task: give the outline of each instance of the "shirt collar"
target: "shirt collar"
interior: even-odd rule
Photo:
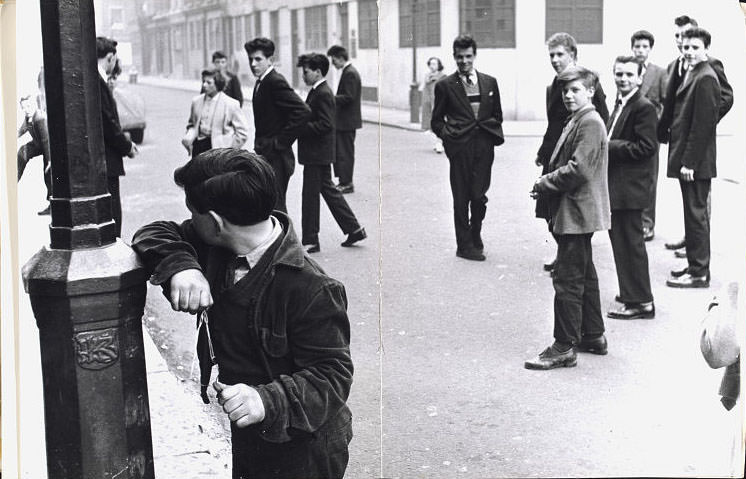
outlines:
[[[99,63],[97,66],[97,71],[98,69],[99,74],[104,81],[108,81],[108,75],[106,72]]]
[[[631,97],[638,91],[639,87],[637,87],[633,89],[633,90],[623,97],[619,97],[617,94],[617,100],[621,100],[621,108],[624,108]]]
[[[574,120],[575,119],[582,113],[589,109],[595,109],[595,107],[592,102],[588,102],[587,104],[573,114],[571,118]]]
[[[472,69],[470,73],[468,74],[463,74],[459,72],[459,76],[463,79],[466,79],[467,77],[471,78],[473,83],[476,84],[477,82],[477,73],[476,69]]]
[[[324,82],[326,81],[324,77],[313,84],[312,89],[315,89]]]
[[[244,255],[238,255],[244,257],[251,268],[255,267],[277,238],[282,234],[282,227],[279,221],[273,216],[269,216],[273,226],[271,233],[266,239],[251,251]]]
[[[259,81],[263,81],[266,76],[274,69],[273,65],[270,65],[264,73],[259,77]]]

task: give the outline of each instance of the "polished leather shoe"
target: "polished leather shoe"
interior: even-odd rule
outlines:
[[[553,271],[555,267],[556,263],[556,258],[551,261],[552,262],[547,262],[543,264],[543,270],[549,272]]]
[[[672,270],[670,271],[670,275],[674,278],[678,278],[688,273],[688,267],[686,267],[680,270]]]
[[[655,235],[654,230],[649,228],[643,228],[643,237],[645,242],[650,241],[654,239]]]
[[[42,210],[37,212],[37,215],[41,216],[46,215],[51,215],[50,206],[47,206],[46,208]]]
[[[304,245],[305,252],[310,254],[320,252],[320,245],[321,244],[318,243],[314,244],[310,244]]]
[[[665,243],[664,245],[666,249],[673,250],[677,250],[685,247],[685,239],[679,240],[681,241],[670,243]]]
[[[623,302],[620,295],[615,295],[615,299],[614,297],[615,302],[622,303],[623,303]]]
[[[352,183],[342,184],[341,183],[336,186],[337,190],[344,194],[350,193],[354,193],[354,186]]]
[[[558,350],[552,345],[546,349],[535,358],[530,360],[525,361],[524,366],[527,369],[542,370],[547,370],[562,367],[574,367],[577,363],[577,354],[574,348],[571,348],[564,352]]]
[[[653,302],[648,303],[626,304],[615,310],[607,311],[607,317],[614,319],[632,320],[633,319],[653,319],[655,316],[655,308]]]
[[[475,248],[466,248],[464,249],[457,249],[456,256],[464,259],[476,261],[485,261],[486,258],[482,251]]]
[[[681,249],[674,251],[675,258],[687,258],[687,256],[686,249]]]
[[[576,350],[579,352],[585,352],[598,355],[606,355],[608,352],[608,344],[606,339],[604,335],[599,336],[601,337],[590,339],[582,338],[580,343],[576,345]]]
[[[349,247],[362,240],[368,237],[363,227],[362,227],[357,230],[349,234],[346,240],[340,244],[344,247]]]
[[[677,278],[672,278],[667,280],[666,283],[667,286],[677,288],[708,288],[710,285],[709,277],[706,275],[697,277],[693,276],[687,272],[683,275]]]

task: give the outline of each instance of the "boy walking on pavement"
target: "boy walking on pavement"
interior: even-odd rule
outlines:
[[[331,165],[334,161],[335,141],[335,97],[324,78],[329,69],[329,61],[326,56],[315,53],[299,56],[297,66],[302,68],[302,77],[307,86],[311,87],[306,100],[312,112],[309,121],[298,131],[298,162],[303,165],[302,214],[302,243],[308,253],[320,252],[319,234],[319,194],[323,197],[333,216],[342,230],[349,237],[340,245],[348,247],[367,237],[365,230],[361,227],[340,190],[336,188],[331,179]]]
[[[600,302],[598,279],[592,257],[591,239],[594,232],[608,229],[610,225],[610,212],[607,177],[608,157],[608,145],[606,127],[592,103],[597,75],[586,68],[574,66],[564,70],[557,78],[562,90],[562,99],[570,114],[569,121],[563,130],[548,163],[548,173],[541,176],[534,184],[530,195],[535,199],[542,197],[548,201],[550,227],[558,243],[557,259],[552,275],[554,290],[554,342],[535,358],[525,362],[525,368],[545,370],[576,365],[577,357],[576,350],[602,355],[607,353],[607,344]]]
[[[350,331],[344,285],[329,277],[304,253],[286,214],[272,210],[277,196],[273,168],[258,156],[243,150],[226,148],[206,151],[175,171],[175,182],[184,189],[191,218],[181,223],[162,221],[146,225],[136,232],[132,245],[152,274],[151,283],[161,285],[174,310],[200,314],[198,347],[203,400],[208,402],[207,387],[213,362],[218,364],[218,378],[213,384],[219,403],[230,419],[233,456],[233,479],[266,478],[343,477],[348,461],[348,445],[352,437],[351,414],[346,404],[352,382],[353,368],[349,349]]]

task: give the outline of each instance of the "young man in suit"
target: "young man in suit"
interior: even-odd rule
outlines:
[[[193,98],[186,132],[182,140],[183,145],[191,154],[192,158],[203,152],[213,148],[229,147],[238,149],[242,148],[248,137],[248,122],[237,100],[230,97],[223,92],[226,82],[225,78],[217,71],[206,70],[202,71],[202,87],[203,93]]]
[[[536,181],[531,192],[533,198],[546,197],[550,215],[550,226],[558,244],[557,260],[552,275],[554,290],[554,343],[534,358],[525,362],[525,368],[545,370],[576,365],[577,357],[576,350],[602,355],[607,353],[607,344],[600,302],[598,279],[592,257],[591,239],[594,232],[608,229],[610,225],[610,212],[608,186],[608,144],[606,126],[592,103],[597,76],[591,71],[582,67],[574,66],[564,70],[558,77],[564,103],[571,115],[558,140],[549,160],[547,172]]]
[[[108,84],[108,78],[117,63],[117,41],[104,37],[97,37],[96,43],[99,77],[99,87],[101,103],[101,115],[104,140],[107,175],[107,186],[112,200],[112,215],[115,225],[117,237],[121,237],[122,213],[119,183],[119,177],[125,174],[122,157],[134,158],[138,153],[136,146],[124,133],[121,128],[116,103]]]
[[[481,235],[482,224],[486,213],[487,193],[489,188],[495,147],[504,143],[500,95],[496,78],[474,70],[474,62],[477,52],[476,40],[467,35],[457,36],[453,43],[453,54],[458,70],[437,82],[434,91],[434,104],[431,123],[432,131],[443,141],[445,152],[450,162],[450,183],[452,191],[457,248],[456,256],[469,260],[485,261],[484,246]]]
[[[676,93],[682,82],[689,65],[684,56],[683,49],[683,35],[685,31],[698,26],[697,20],[686,15],[675,18],[675,41],[680,53],[679,57],[667,65],[667,87],[663,111],[659,120],[658,129],[658,138],[661,143],[668,143],[670,138],[673,119]],[[717,76],[720,91],[719,96],[718,122],[726,115],[733,105],[733,90],[725,74],[723,65],[721,61],[708,55],[707,61]],[[676,242],[664,244],[667,249],[680,250],[686,246],[685,239]],[[686,257],[686,253],[682,251],[674,251],[677,257]],[[673,273],[684,274],[686,270],[681,270]]]
[[[615,59],[613,70],[617,91],[615,106],[607,126],[609,134],[608,154],[609,158],[608,173],[608,183],[611,213],[611,228],[609,232],[619,285],[618,301],[623,303],[621,307],[608,312],[607,317],[617,319],[652,319],[655,314],[643,228],[642,211],[649,204],[650,184],[655,181],[654,164],[657,160],[658,144],[656,133],[657,119],[656,107],[644,96],[640,87],[644,64],[634,56],[621,56]]]
[[[686,251],[688,266],[684,270],[672,272],[672,277],[666,281],[668,286],[682,288],[709,288],[710,276],[710,224],[709,199],[711,188],[711,179],[716,176],[716,129],[722,109],[721,96],[722,85],[718,83],[718,77],[708,60],[707,54],[711,41],[711,36],[706,30],[696,27],[683,32],[682,51],[687,63],[686,73],[673,97],[673,114],[670,130],[670,140],[668,162],[668,177],[679,179],[683,202]]]
[[[268,38],[256,38],[248,42],[244,46],[248,56],[251,69],[257,79],[253,91],[252,107],[254,116],[255,132],[254,150],[267,160],[274,169],[278,188],[277,209],[287,213],[286,196],[289,180],[295,169],[295,158],[291,147],[296,138],[299,129],[307,120],[311,111],[304,101],[299,97],[281,74],[273,68],[275,44]]]
[[[218,71],[226,80],[226,87],[222,90],[225,94],[234,99],[239,103],[239,107],[242,107],[243,103],[243,94],[240,81],[237,76],[227,70],[228,60],[226,55],[221,51],[215,51],[212,56],[212,61],[216,71]]]
[[[338,187],[342,193],[350,193],[354,192],[353,176],[355,157],[354,143],[357,129],[362,128],[361,111],[361,79],[359,73],[350,62],[347,50],[338,44],[328,48],[327,54],[331,59],[332,63],[341,73],[336,94],[336,123],[337,127],[336,140],[336,159],[334,165],[335,174],[339,182]]]
[[[302,74],[305,84],[310,87],[306,102],[311,110],[311,117],[298,131],[298,161],[303,167],[302,212],[302,244],[308,253],[320,252],[319,234],[319,194],[323,197],[336,222],[348,237],[341,246],[348,247],[367,237],[365,230],[360,225],[345,199],[342,192],[334,186],[331,177],[331,164],[334,160],[335,144],[335,97],[325,79],[329,66],[329,60],[322,54],[313,53],[299,56],[297,66],[302,68]]]
[[[665,96],[667,74],[665,69],[649,61],[649,55],[654,45],[655,40],[653,35],[644,29],[631,34],[631,47],[634,57],[644,65],[642,82],[639,88],[641,94],[651,102],[656,108],[658,119],[662,115]],[[659,162],[657,154],[653,166],[653,180],[650,185],[649,203],[642,212],[644,237],[645,241],[649,241],[654,238],[655,216],[657,189],[657,181],[659,169]]]
[[[542,167],[542,174],[546,174],[550,157],[559,138],[567,118],[571,115],[565,107],[562,97],[562,90],[556,75],[552,82],[546,89],[546,99],[547,127],[535,161],[536,165]],[[546,42],[548,49],[550,64],[558,76],[566,69],[576,65],[577,59],[577,43],[571,35],[563,32],[559,32],[552,35]],[[592,103],[605,123],[608,119],[608,110],[606,104],[606,97],[600,83],[596,81]],[[549,221],[549,213],[544,198],[538,198],[536,203],[535,216]],[[545,271],[551,271],[555,263],[555,259],[544,264]]]

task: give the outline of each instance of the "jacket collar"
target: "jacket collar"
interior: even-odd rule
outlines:
[[[300,245],[289,218],[285,213],[275,210],[272,214],[281,224],[283,232],[277,240],[280,244],[274,254],[272,261],[272,265],[283,265],[298,269],[302,269],[305,263],[304,252]]]

